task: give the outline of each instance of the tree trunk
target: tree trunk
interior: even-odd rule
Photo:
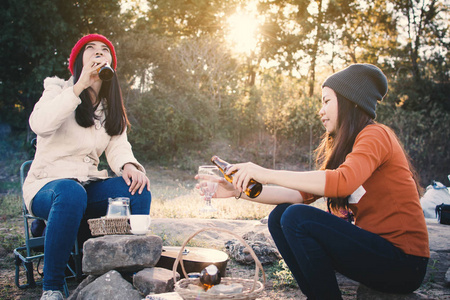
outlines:
[[[273,169],[275,169],[276,163],[277,144],[277,133],[278,132],[274,131],[273,138]]]
[[[309,97],[312,97],[314,95],[315,75],[316,62],[319,44],[322,33],[323,14],[322,7],[322,1],[319,1],[318,6],[318,13],[319,11],[317,22],[316,30],[316,34],[314,42],[312,49],[312,55],[311,59],[312,59],[309,71]]]
[[[310,135],[310,143],[309,160],[309,170],[312,170],[312,163],[313,147],[313,131],[312,133],[313,124],[310,124],[310,129],[309,127]]]

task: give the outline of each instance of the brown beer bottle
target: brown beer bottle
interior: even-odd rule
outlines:
[[[200,281],[203,285],[203,287],[206,291],[208,290],[215,285],[216,285],[220,284],[221,280],[221,275],[219,270],[216,265],[212,264],[204,268],[200,273]]]
[[[114,74],[114,70],[108,65],[110,64],[106,64],[106,65],[99,69],[98,71],[98,75],[102,81],[108,81],[112,80]]]
[[[97,69],[98,74],[99,78],[103,81],[108,81],[112,80],[114,73],[114,71],[112,67],[111,67],[108,62],[106,65],[102,67]],[[96,56],[96,58],[99,58],[101,56]]]
[[[226,180],[231,183],[233,179],[234,174],[236,171],[229,175],[226,174],[227,170],[232,167],[232,165],[225,161],[221,159],[217,156],[213,156],[211,159],[212,163],[214,163],[220,170],[223,173]],[[250,180],[247,187],[244,191],[244,192],[247,196],[251,198],[255,198],[260,195],[260,194],[262,190],[262,184],[252,179],[250,179]]]

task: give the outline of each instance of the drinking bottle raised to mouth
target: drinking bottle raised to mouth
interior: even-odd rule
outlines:
[[[98,73],[99,77],[102,81],[111,81],[114,75],[114,71],[108,62],[106,65],[98,69]]]

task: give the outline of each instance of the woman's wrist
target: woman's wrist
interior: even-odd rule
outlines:
[[[134,164],[130,162],[129,163],[125,163],[122,168],[122,170],[128,169],[132,168],[131,169],[139,170],[138,167]]]
[[[74,94],[78,97],[87,87],[84,87],[80,81],[78,81],[78,82],[74,84],[73,89]]]

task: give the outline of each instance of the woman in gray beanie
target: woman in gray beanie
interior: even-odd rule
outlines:
[[[262,203],[277,205],[269,217],[269,230],[280,252],[293,274],[302,292],[310,299],[343,299],[335,275],[336,271],[371,288],[388,293],[410,293],[419,287],[425,275],[429,256],[428,234],[419,199],[420,189],[408,159],[394,132],[389,128],[374,121],[377,102],[382,100],[388,89],[387,79],[378,67],[368,64],[355,64],[326,78],[322,88],[322,107],[319,114],[326,131],[318,150],[317,162],[320,167],[318,171],[300,172],[267,169],[249,162],[235,165],[228,170],[228,174],[235,172],[232,185],[223,178],[214,197],[222,198],[235,196]],[[266,185],[258,197],[252,200],[241,194],[251,178]],[[328,212],[308,205],[323,196],[327,200]]]

